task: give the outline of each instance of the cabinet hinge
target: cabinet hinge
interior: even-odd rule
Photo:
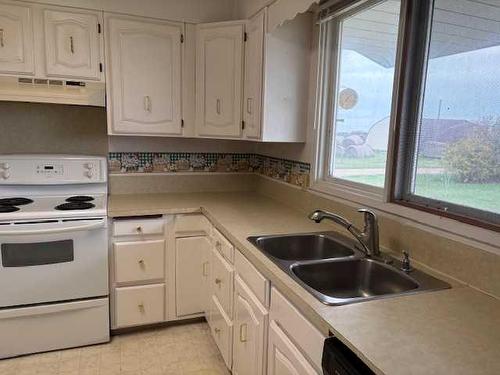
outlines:
[[[181,128],[184,128],[184,121],[185,120],[181,119]]]
[[[180,42],[183,43],[184,43],[184,36],[182,33],[180,37]]]
[[[103,64],[101,63],[99,63],[99,71],[102,72],[103,72]]]
[[[244,41],[245,43],[248,39],[248,33],[246,32],[244,32]]]
[[[101,32],[101,25],[99,22],[97,25],[98,34],[101,34],[102,30]]]
[[[242,121],[242,130],[246,129],[245,128],[245,121]]]

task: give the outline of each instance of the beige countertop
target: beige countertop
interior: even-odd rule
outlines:
[[[263,254],[246,240],[247,236],[254,235],[333,230],[331,223],[316,224],[307,219],[301,212],[255,193],[190,193],[181,194],[110,195],[108,210],[110,217],[142,215],[203,212],[222,233],[282,292],[325,334],[331,331],[350,347],[378,374],[392,375],[417,374],[465,374],[469,375],[500,374],[500,301],[473,289],[456,284],[452,289],[385,299],[343,306],[325,306],[294,281]]]

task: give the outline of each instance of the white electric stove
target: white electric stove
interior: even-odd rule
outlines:
[[[24,354],[109,341],[107,186],[106,158],[87,156],[52,155],[0,155],[0,286],[0,358],[4,358]]]

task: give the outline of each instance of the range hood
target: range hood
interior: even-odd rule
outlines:
[[[91,83],[87,82],[29,78],[4,77],[0,77],[0,101],[12,101],[29,102],[82,105],[105,107],[105,83]]]

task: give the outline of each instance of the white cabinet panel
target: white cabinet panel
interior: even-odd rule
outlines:
[[[232,346],[233,324],[220,305],[216,297],[212,295],[208,320],[212,335],[220,351],[226,365],[230,370],[232,366]]]
[[[71,12],[45,9],[43,13],[45,40],[46,74],[50,76],[67,78],[100,80],[102,75],[101,54],[101,41],[99,13],[85,12]]]
[[[309,363],[301,353],[294,345],[276,323],[275,321],[271,321],[269,328],[268,351],[268,375],[317,375],[319,374]]]
[[[233,356],[233,365],[232,372],[236,375],[260,375],[266,373],[265,366],[265,355],[268,313],[258,300],[252,293],[248,287],[237,275],[235,281],[234,313]]]
[[[196,80],[197,134],[204,136],[233,137],[241,137],[241,109],[242,87],[243,55],[243,43],[244,25],[240,22],[229,22],[221,24],[204,24],[198,25],[197,34],[197,75]]]
[[[233,268],[221,255],[216,249],[212,249],[212,255],[210,264],[211,266],[210,272],[211,284],[211,291],[216,296],[227,315],[232,319],[233,307],[233,294],[234,272]]]
[[[259,139],[261,135],[262,103],[263,69],[264,38],[265,20],[265,12],[264,10],[248,21],[246,28],[245,59],[244,99],[243,104],[244,136],[247,138]]]
[[[106,19],[108,84],[109,125],[111,134],[128,134],[177,135],[181,134],[181,46],[182,24],[170,23],[125,17],[110,16]]]
[[[176,312],[178,317],[188,315],[196,314],[205,311],[207,296],[206,286],[208,274],[207,261],[207,253],[210,251],[211,245],[210,241],[204,236],[198,237],[176,238]]]
[[[117,284],[131,282],[139,282],[159,280],[163,280],[165,276],[164,269],[165,240],[154,240],[150,241],[144,241],[122,242],[114,243],[114,256],[115,280]]]
[[[33,37],[33,24],[32,11],[31,7],[23,5],[0,4],[0,73],[13,74],[18,74],[22,75],[27,74],[31,75],[34,74]]]
[[[164,284],[155,284],[151,285],[139,286],[121,288],[117,288],[115,292],[116,296],[116,328],[160,322],[164,320],[164,304],[165,288]]]

